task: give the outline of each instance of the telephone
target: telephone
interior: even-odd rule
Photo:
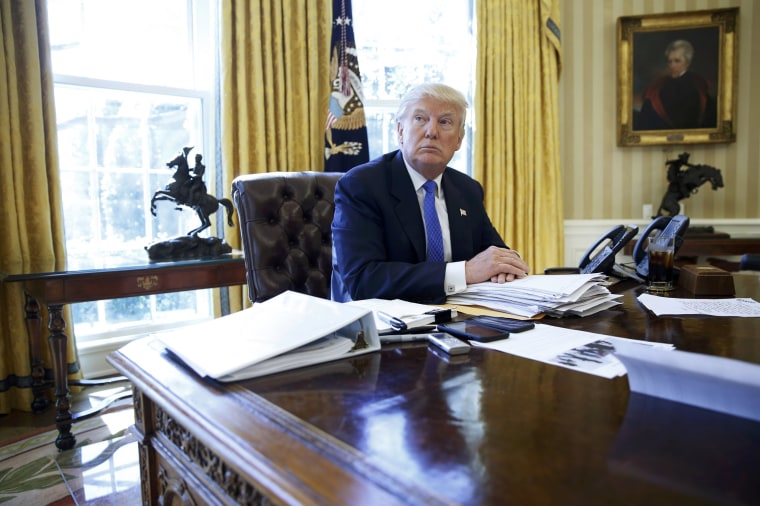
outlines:
[[[545,274],[578,274],[603,273],[609,275],[613,273],[615,262],[615,255],[627,245],[630,240],[638,233],[638,227],[634,225],[619,225],[612,228],[597,240],[584,254],[578,268],[564,267],[545,268]]]
[[[638,227],[634,225],[619,225],[609,230],[608,232],[597,240],[595,244],[590,247],[583,256],[579,264],[580,273],[585,274],[600,272],[600,273],[611,274],[615,263],[615,255],[627,245],[630,241],[638,232]]]
[[[676,215],[672,216],[658,216],[649,224],[636,243],[632,254],[636,269],[637,274],[646,280],[649,267],[648,261],[647,248],[649,238],[655,231],[659,231],[659,234],[671,235],[675,238],[674,253],[677,253],[683,242],[683,238],[689,226],[689,218],[684,215]]]

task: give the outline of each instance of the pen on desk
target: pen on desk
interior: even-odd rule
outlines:
[[[405,322],[401,319],[393,316],[387,313],[381,311],[377,311],[377,316],[385,323],[389,324],[394,331],[403,331],[407,330],[407,326]]]
[[[422,326],[412,327],[407,329],[406,331],[399,331],[391,330],[379,332],[380,337],[387,336],[405,334],[412,334],[416,335],[419,334],[425,334],[437,331],[437,326],[433,325],[424,325]]]

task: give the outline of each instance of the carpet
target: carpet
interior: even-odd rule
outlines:
[[[53,445],[58,433],[54,426],[36,430],[26,435],[1,444],[0,449],[0,504],[37,505],[117,504],[116,497],[127,489],[134,488],[136,481],[139,494],[139,471],[136,439],[128,427],[135,422],[131,401],[112,406],[98,416],[76,422],[71,427],[77,441],[74,449],[61,452]]]

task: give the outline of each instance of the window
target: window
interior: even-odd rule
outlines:
[[[356,41],[365,102],[371,159],[397,148],[395,115],[400,98],[410,87],[423,82],[444,82],[463,92],[470,105],[464,142],[449,165],[468,174],[472,174],[472,105],[476,43],[474,37],[474,8],[472,0],[386,0],[382,2],[371,0],[352,0],[354,33]]]
[[[148,261],[144,247],[155,241],[185,234],[200,223],[193,211],[177,212],[171,203],[159,203],[156,218],[151,214],[150,201],[154,191],[164,188],[173,176],[166,164],[186,146],[194,146],[190,158],[203,153],[206,166],[205,182],[213,194],[215,185],[213,145],[216,32],[215,0],[47,0],[53,63],[66,248],[69,269],[107,266],[111,258],[133,256],[139,261]],[[209,290],[77,304],[72,305],[73,323],[80,347],[89,340],[132,336],[154,330],[158,326],[209,318],[213,312]]]

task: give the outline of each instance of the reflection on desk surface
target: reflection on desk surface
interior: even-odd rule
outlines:
[[[757,441],[758,423],[744,419],[632,392],[624,420],[609,453],[609,462],[612,473],[642,480],[695,497],[701,497],[717,504],[756,504],[760,493],[760,481],[756,475],[760,465],[760,453],[751,441]],[[729,461],[732,472],[724,472]],[[710,444],[717,440],[720,444]]]

